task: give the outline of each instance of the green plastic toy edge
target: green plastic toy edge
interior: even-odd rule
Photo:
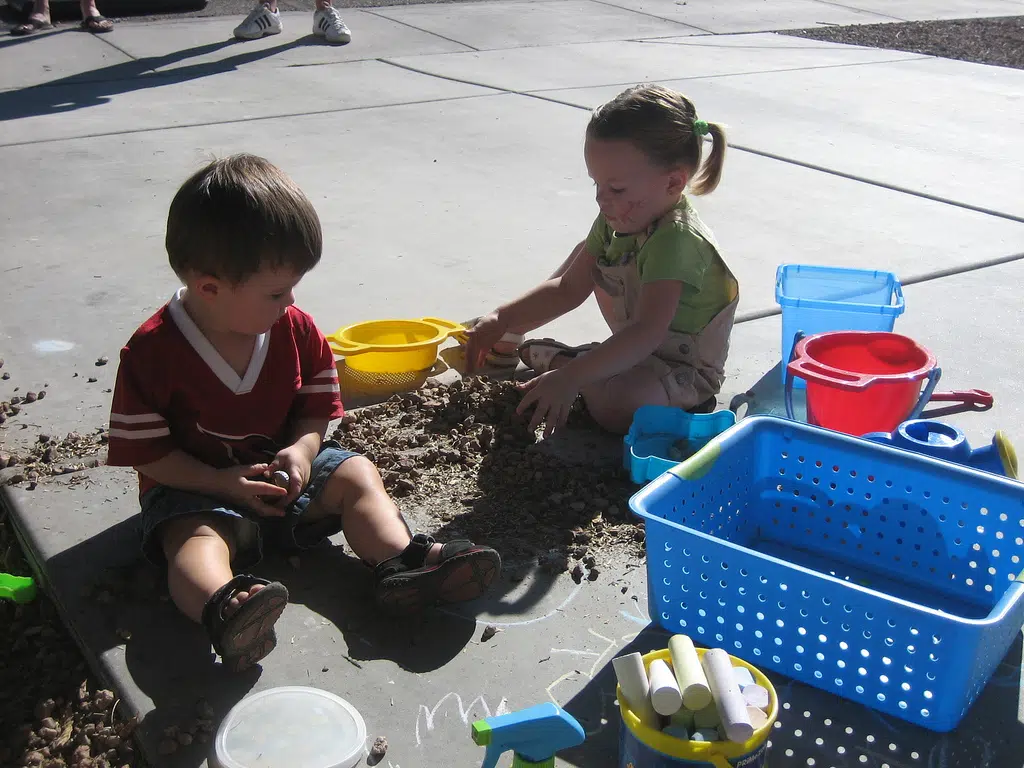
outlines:
[[[721,454],[722,450],[720,439],[716,436],[711,440],[695,454],[685,461],[668,470],[672,474],[683,480],[698,480],[708,473]]]
[[[492,730],[489,724],[484,720],[480,720],[472,723],[472,737],[475,744],[479,746],[486,746],[490,744],[492,739]]]
[[[30,577],[21,577],[8,574],[0,574],[0,598],[12,600],[17,603],[28,603],[35,599],[37,592],[36,586],[34,580]]]
[[[531,762],[517,754],[515,754],[513,759],[512,768],[554,768],[555,762],[555,758],[553,757],[537,762]]]

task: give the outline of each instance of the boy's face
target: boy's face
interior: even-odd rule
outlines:
[[[199,291],[212,311],[220,328],[233,333],[256,336],[269,330],[294,302],[293,290],[303,276],[288,268],[278,269],[264,268],[240,284],[235,284],[209,277],[200,280]]]
[[[596,185],[596,200],[609,225],[617,232],[624,234],[634,234],[642,231],[677,204],[687,181],[686,173],[681,170],[666,170],[652,163],[645,154],[630,141],[594,139],[588,136],[585,145],[585,158],[589,174]]]

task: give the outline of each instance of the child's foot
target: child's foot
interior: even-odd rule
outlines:
[[[234,671],[242,671],[257,663],[275,648],[277,639],[274,626],[288,602],[288,591],[282,584],[259,579],[249,575],[238,575],[211,596],[203,609],[202,622],[209,635],[215,650],[227,666]]]
[[[233,34],[235,38],[249,40],[259,39],[266,36],[279,34],[283,28],[280,14],[276,11],[271,11],[269,7],[262,3],[258,3],[243,21],[234,29]]]
[[[519,357],[525,365],[539,374],[553,369],[597,346],[595,342],[575,347],[564,344],[553,339],[546,338],[527,341],[519,347]]]
[[[348,44],[351,40],[351,32],[342,19],[340,13],[332,6],[315,10],[313,21],[313,35],[325,38],[328,43],[337,44]]]
[[[402,554],[382,562],[374,568],[375,598],[378,604],[387,611],[398,614],[411,613],[440,604],[466,602],[481,596],[501,572],[501,556],[493,549],[462,540],[439,545],[430,537],[418,533]]]

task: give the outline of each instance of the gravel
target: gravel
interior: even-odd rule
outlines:
[[[1024,16],[942,21],[927,21],[903,23],[825,27],[789,31],[784,34],[825,41],[917,53],[965,61],[1020,69],[1024,69]]]

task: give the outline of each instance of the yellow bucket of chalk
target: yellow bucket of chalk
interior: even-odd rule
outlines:
[[[743,744],[725,741],[705,742],[683,741],[644,725],[628,704],[620,688],[616,691],[622,720],[619,755],[619,768],[678,768],[682,766],[701,766],[707,768],[764,768],[767,755],[769,738],[778,714],[778,699],[773,685],[761,671],[741,659],[730,655],[731,665],[744,667],[750,671],[756,683],[766,688],[769,692],[770,702],[766,723],[755,731],[752,737]],[[666,649],[645,654],[642,658],[646,670],[651,663],[659,659],[671,664],[670,650]],[[695,650],[701,659],[706,651],[699,648]]]

